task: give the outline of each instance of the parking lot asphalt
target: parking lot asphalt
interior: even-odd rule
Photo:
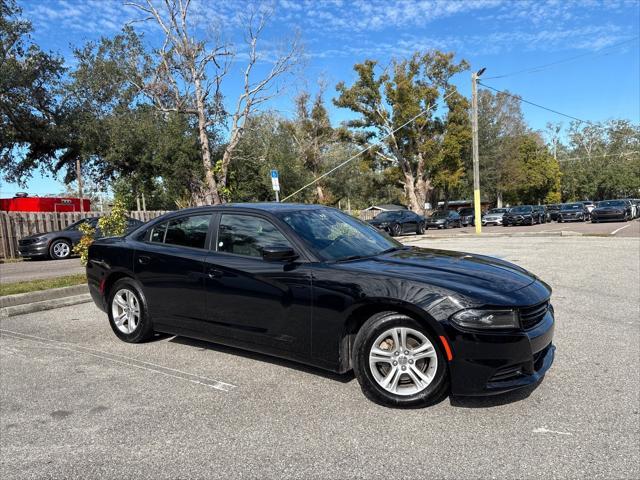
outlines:
[[[50,278],[80,273],[84,273],[85,269],[81,264],[79,257],[62,260],[27,260],[0,264],[0,283],[9,283],[39,279]]]
[[[638,239],[577,237],[503,238],[422,239],[418,245],[488,254],[513,261],[537,274],[554,287],[556,361],[544,381],[533,390],[494,397],[472,399],[450,398],[428,409],[393,410],[366,401],[352,375],[338,376],[284,361],[178,337],[163,338],[140,346],[121,343],[112,333],[104,315],[92,303],[0,320],[0,477],[5,478],[299,478],[586,478],[627,479],[640,477],[640,357],[640,252]]]
[[[640,219],[636,219],[628,222],[606,222],[602,223],[580,222],[562,222],[564,223],[552,222],[527,226],[512,226],[506,227],[502,226],[490,225],[482,227],[483,233],[496,234],[518,234],[522,233],[555,234],[562,232],[575,232],[584,235],[609,236],[633,238],[640,238]],[[449,236],[461,234],[475,234],[475,227],[471,225],[466,227],[447,229],[429,229],[424,233],[428,236]]]

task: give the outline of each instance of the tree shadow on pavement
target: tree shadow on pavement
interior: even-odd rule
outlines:
[[[185,337],[175,336],[168,341],[170,342],[195,347],[205,350],[210,350],[238,356],[287,368],[319,376],[342,383],[348,383],[354,380],[354,375],[352,370],[344,374],[340,374],[288,360],[275,357],[268,355],[227,346],[215,343],[212,343]]]

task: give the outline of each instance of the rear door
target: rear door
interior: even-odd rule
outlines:
[[[206,258],[205,292],[208,330],[212,335],[227,338],[233,343],[262,345],[270,349],[297,352],[310,352],[311,336],[312,303],[311,294],[311,268],[301,258],[293,262],[262,260],[262,248],[266,246],[288,246],[299,252],[293,242],[268,218],[257,214],[229,212],[221,214],[218,218],[219,223],[213,250]]]
[[[417,228],[417,215],[412,212],[408,211],[406,212],[402,212],[403,226],[403,230],[406,234],[406,232],[415,232]]]
[[[210,236],[211,213],[203,212],[173,218],[164,222],[157,224],[146,232],[144,240],[137,244],[134,259],[134,271],[143,288],[151,317],[160,326],[168,326],[172,332],[176,329],[197,330],[205,315],[205,301],[203,296],[204,280],[204,262],[207,256]]]

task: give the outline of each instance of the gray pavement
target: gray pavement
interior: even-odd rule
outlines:
[[[556,332],[557,358],[546,379],[534,391],[479,399],[450,398],[429,409],[397,410],[382,408],[365,399],[352,375],[336,376],[287,362],[183,338],[164,338],[144,345],[129,345],[116,340],[103,313],[88,304],[0,320],[0,478],[262,478],[509,478],[586,478],[627,479],[640,477],[640,383],[639,332],[640,252],[637,239],[569,237],[513,238],[425,239],[420,245],[492,254],[527,267],[553,286],[557,323]]]
[[[65,260],[27,260],[0,264],[0,283],[9,283],[39,279],[43,279],[76,274],[85,272],[85,268],[81,265],[79,257],[76,257]]]
[[[628,222],[607,222],[594,224],[590,222],[562,222],[564,223],[553,222],[528,226],[511,226],[507,227],[491,225],[483,227],[482,231],[491,234],[510,235],[523,233],[548,234],[554,235],[563,232],[573,232],[585,235],[608,236],[631,238],[640,238],[640,219],[636,219]],[[430,229],[425,232],[425,236],[436,236],[441,237],[467,235],[475,235],[475,226],[467,226],[467,227],[447,229],[447,230]],[[412,235],[405,235],[401,238],[407,237]]]

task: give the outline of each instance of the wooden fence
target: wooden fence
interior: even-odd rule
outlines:
[[[80,219],[105,215],[106,212],[23,212],[0,212],[0,258],[18,258],[18,240],[29,235],[61,230]],[[145,222],[165,213],[167,211],[132,211],[127,214],[131,217]]]

